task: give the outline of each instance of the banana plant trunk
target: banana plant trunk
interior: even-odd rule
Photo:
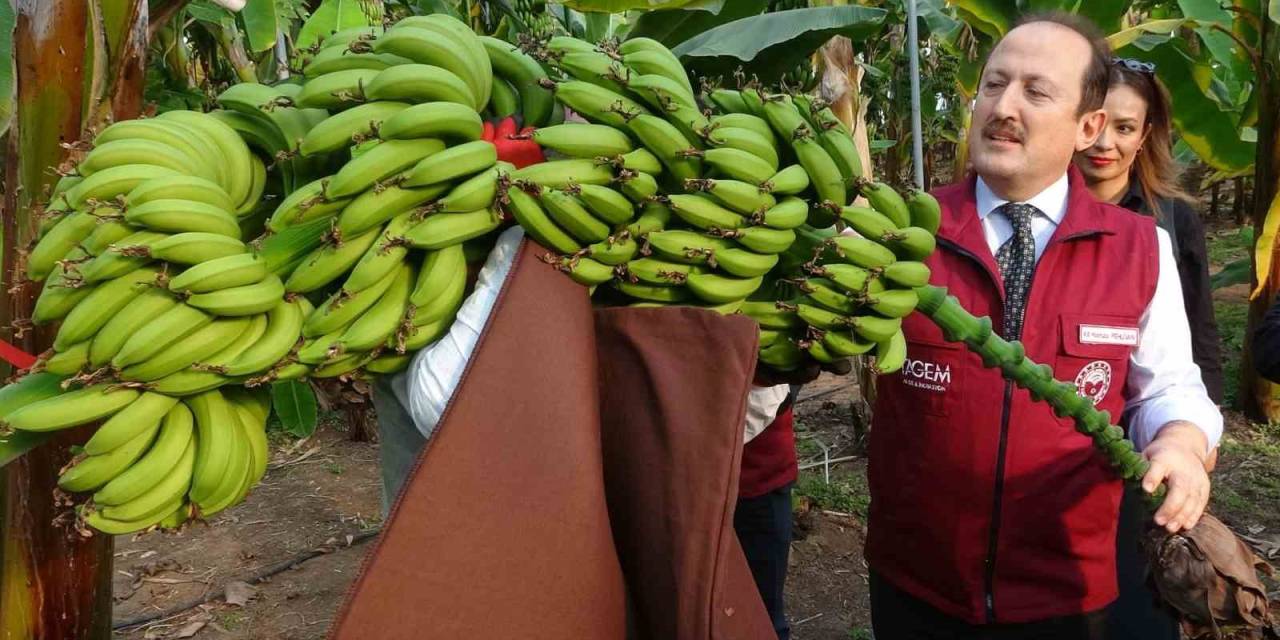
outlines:
[[[6,143],[0,288],[9,297],[0,307],[0,330],[5,338],[35,354],[51,344],[52,332],[46,328],[14,331],[31,312],[39,286],[25,281],[22,259],[38,225],[39,204],[57,176],[52,170],[65,160],[66,144],[79,140],[88,125],[137,115],[141,104],[147,34],[147,0],[16,0],[13,54],[17,73],[14,121]],[[0,640],[106,639],[111,637],[111,564],[113,544],[109,536],[82,537],[72,526],[73,514],[56,493],[57,472],[71,457],[71,446],[85,441],[90,432],[80,428],[59,435],[0,470]]]
[[[1257,70],[1259,105],[1258,139],[1254,179],[1254,207],[1252,213],[1253,229],[1262,230],[1269,211],[1280,196],[1280,24],[1265,19],[1261,21],[1260,34],[1262,63]],[[1272,259],[1268,285],[1250,303],[1241,371],[1241,395],[1245,411],[1253,417],[1271,422],[1280,420],[1280,387],[1258,376],[1252,361],[1252,335],[1270,306],[1275,302],[1280,291],[1280,261]]]

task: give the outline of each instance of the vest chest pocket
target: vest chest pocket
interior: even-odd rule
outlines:
[[[908,345],[907,358],[901,370],[891,377],[901,387],[900,396],[903,400],[902,411],[917,412],[942,418],[948,415],[948,405],[956,400],[954,388],[956,381],[953,376],[957,373],[965,352],[962,344],[945,342],[935,327],[913,327],[909,319],[904,325]]]
[[[1094,314],[1062,314],[1061,319],[1061,335],[1060,348],[1055,365],[1055,377],[1066,382],[1074,383],[1079,394],[1092,400],[1096,406],[1107,400],[1119,397],[1123,390],[1130,355],[1137,346],[1140,338],[1137,318],[1121,316],[1106,316]]]

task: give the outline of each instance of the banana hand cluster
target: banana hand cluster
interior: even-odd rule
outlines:
[[[445,334],[468,291],[468,265],[484,255],[502,225],[515,168],[497,160],[494,145],[481,140],[481,111],[490,111],[497,81],[514,90],[525,111],[548,122],[556,108],[540,64],[516,48],[485,41],[452,17],[408,18],[385,30],[371,27],[332,33],[304,63],[305,82],[234,85],[216,98],[222,109],[209,114],[181,111],[111,125],[98,135],[73,172],[58,182],[26,265],[29,278],[44,282],[33,321],[59,324],[53,347],[24,379],[0,391],[0,418],[7,428],[45,432],[101,421],[80,457],[63,472],[60,485],[67,492],[93,494],[81,507],[82,521],[101,532],[122,533],[179,525],[188,518],[208,516],[241,501],[266,469],[266,384],[278,380],[392,373],[408,365],[410,355]],[[618,192],[584,185],[564,189],[563,198],[583,202],[615,223],[632,219],[632,202]]]

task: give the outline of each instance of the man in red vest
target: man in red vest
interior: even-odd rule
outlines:
[[[1191,356],[1190,337],[1169,237],[1150,219],[1093,199],[1071,164],[1072,153],[1089,147],[1104,128],[1110,52],[1094,26],[1073,16],[1047,15],[1026,18],[997,44],[986,64],[974,106],[968,144],[974,175],[934,194],[944,207],[937,252],[929,260],[935,279],[977,316],[988,315],[1003,338],[1021,340],[1030,359],[1052,366],[1057,378],[1075,382],[1078,392],[1127,425],[1129,437],[1152,463],[1143,485],[1148,492],[1165,481],[1170,493],[1153,521],[1173,532],[1196,524],[1210,494],[1204,461],[1222,433],[1222,417],[1207,395]],[[874,635],[895,640],[935,638],[1102,639],[1106,607],[1116,596],[1115,540],[1121,484],[1091,441],[961,346],[947,342],[928,319],[916,313],[904,322],[910,356],[901,373],[881,379],[870,438],[869,477],[872,498],[866,556],[870,569]]]

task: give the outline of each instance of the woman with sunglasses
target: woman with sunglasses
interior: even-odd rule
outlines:
[[[1193,360],[1199,366],[1205,387],[1215,402],[1221,402],[1223,383],[1218,332],[1213,311],[1203,226],[1190,198],[1177,184],[1178,168],[1173,157],[1169,94],[1154,74],[1153,64],[1127,59],[1114,59],[1106,102],[1107,122],[1103,133],[1092,147],[1076,154],[1075,162],[1094,196],[1144,215],[1153,215],[1172,240],[1187,315],[1192,335]],[[1122,503],[1117,546],[1117,557],[1120,598],[1111,606],[1108,637],[1117,640],[1176,640],[1180,637],[1175,617],[1157,604],[1145,582],[1148,563],[1139,541],[1148,520],[1139,490],[1127,490]]]

